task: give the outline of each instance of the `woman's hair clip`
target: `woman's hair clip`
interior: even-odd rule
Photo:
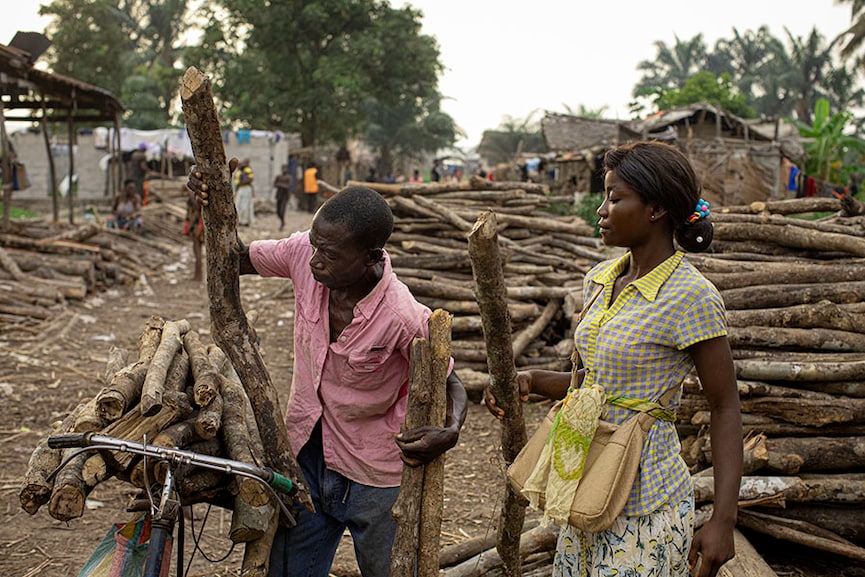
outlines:
[[[710,203],[701,198],[697,203],[694,211],[687,219],[689,223],[693,223],[705,218],[709,216],[710,212]]]

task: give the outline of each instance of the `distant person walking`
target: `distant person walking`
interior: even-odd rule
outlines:
[[[276,211],[280,224],[279,230],[283,231],[285,223],[285,211],[294,181],[294,177],[290,172],[289,164],[284,164],[282,167],[282,172],[276,176],[273,185],[275,189],[276,193],[275,199],[276,203]]]
[[[316,211],[318,203],[318,194],[319,190],[318,183],[318,169],[316,163],[312,161],[304,172],[304,207],[307,212],[312,213]]]
[[[235,205],[238,217],[238,224],[241,226],[252,226],[254,223],[254,174],[251,168],[249,159],[245,159],[240,162],[234,176],[235,196]]]

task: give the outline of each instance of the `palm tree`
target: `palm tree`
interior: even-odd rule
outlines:
[[[650,97],[663,91],[676,88],[681,89],[689,78],[696,73],[704,69],[706,64],[707,48],[701,33],[689,40],[683,41],[675,35],[675,43],[671,48],[662,41],[655,42],[657,53],[655,60],[646,60],[639,63],[637,69],[644,73],[643,77],[636,85],[633,92],[633,97]]]
[[[719,39],[716,43],[714,52],[707,57],[707,69],[718,78],[724,73],[729,73],[740,93],[744,95],[749,102],[754,101],[755,87],[760,83],[766,68],[778,52],[784,52],[783,43],[771,34],[768,27],[764,25],[756,31],[747,30],[742,34],[737,28],[733,29],[734,36],[730,39]]]
[[[851,26],[839,35],[838,40],[846,39],[846,44],[842,47],[841,56],[847,58],[855,54],[861,48],[865,45],[865,0],[834,0],[837,5],[847,4],[851,4]],[[861,57],[857,60],[861,63],[862,59]]]

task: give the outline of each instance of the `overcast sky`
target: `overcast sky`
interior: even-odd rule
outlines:
[[[726,0],[718,3],[701,0],[636,0],[593,2],[570,0],[535,0],[518,4],[488,0],[390,0],[395,8],[407,3],[424,12],[423,32],[437,37],[445,70],[438,87],[446,98],[442,107],[468,135],[461,147],[477,146],[483,130],[497,128],[506,116],[523,120],[536,111],[566,112],[565,105],[576,111],[581,104],[593,110],[606,105],[608,117],[629,118],[627,107],[633,87],[641,76],[635,68],[640,61],[655,57],[657,40],[673,46],[676,37],[687,41],[700,32],[711,49],[718,38],[731,38],[733,27],[742,32],[766,25],[775,36],[786,40],[785,27],[795,36],[805,36],[815,27],[828,39],[833,39],[850,25],[850,5],[838,6],[834,0],[810,0],[796,4],[785,0]],[[39,0],[5,0],[0,27],[0,42],[9,43],[17,30],[43,31],[47,21],[38,16]]]

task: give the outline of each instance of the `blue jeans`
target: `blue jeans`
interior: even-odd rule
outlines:
[[[342,475],[325,467],[321,436],[320,421],[310,439],[299,453],[297,459],[306,479],[316,512],[312,513],[303,507],[296,507],[292,513],[297,521],[296,527],[278,527],[270,555],[269,577],[327,577],[341,538],[346,528],[350,531],[359,568],[363,577],[388,577],[390,573],[390,555],[396,532],[396,522],[392,516],[391,510],[398,495],[399,488],[377,488],[351,481]]]

